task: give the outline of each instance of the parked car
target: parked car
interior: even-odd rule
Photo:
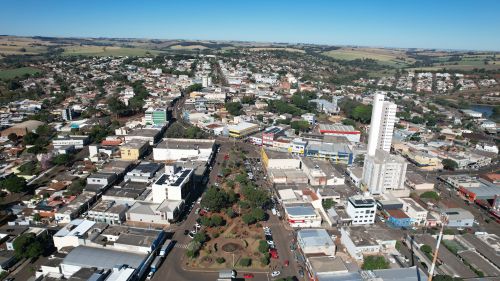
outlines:
[[[251,273],[247,273],[243,275],[243,278],[248,279],[250,279],[254,277],[255,276]]]
[[[184,235],[188,235],[189,231],[190,230],[186,229],[184,231]]]
[[[272,277],[276,277],[280,275],[281,274],[280,271],[273,271],[271,274]]]
[[[289,266],[289,260],[285,260],[284,262],[284,266],[287,267]]]
[[[195,231],[190,231],[188,235],[190,238],[194,238],[194,237],[196,233]]]

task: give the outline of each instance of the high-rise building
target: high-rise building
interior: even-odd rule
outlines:
[[[381,149],[389,152],[391,146],[394,127],[396,119],[396,113],[397,105],[391,102],[384,101],[385,95],[382,93],[376,93],[374,96],[374,100],[371,118],[371,121],[369,133],[368,148],[367,150],[368,154],[374,156],[376,149]]]
[[[400,156],[390,154],[392,139],[396,117],[396,104],[384,100],[385,97],[383,93],[375,93],[374,98],[369,134],[367,154],[364,163],[362,179],[362,184],[374,195],[382,194],[389,190],[401,190],[405,188],[404,184],[407,165],[405,159]]]
[[[407,163],[403,157],[391,154],[388,152],[377,148],[375,155],[371,156],[367,155],[364,162],[362,181],[372,195],[376,195],[383,194],[387,191],[393,191],[406,189],[404,184],[406,175]]]

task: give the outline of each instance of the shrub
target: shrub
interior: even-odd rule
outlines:
[[[369,270],[384,269],[388,269],[389,267],[389,262],[382,256],[368,256],[364,258],[364,261],[362,267],[363,270]]]
[[[258,248],[259,252],[264,253],[268,253],[269,249],[269,247],[268,243],[264,240],[261,240],[260,239],[259,244]]]
[[[239,262],[240,266],[247,267],[251,265],[252,261],[252,259],[250,258],[242,258]]]
[[[221,264],[225,262],[225,259],[222,257],[218,257],[217,259],[216,257],[216,262],[219,264]]]

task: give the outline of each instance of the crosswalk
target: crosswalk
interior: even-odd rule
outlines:
[[[174,248],[186,249],[188,248],[188,244],[180,244],[176,243],[174,246]]]

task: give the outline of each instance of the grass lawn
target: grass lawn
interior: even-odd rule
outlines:
[[[141,48],[126,48],[110,46],[72,46],[70,47],[66,47],[62,55],[69,56],[75,55],[94,56],[144,56],[148,53],[154,55],[161,53],[161,51],[145,49]]]
[[[33,75],[33,74],[41,72],[41,70],[36,68],[30,67],[20,67],[22,68],[0,70],[0,79],[6,80],[7,79],[11,79],[17,77],[21,77],[26,74]]]

